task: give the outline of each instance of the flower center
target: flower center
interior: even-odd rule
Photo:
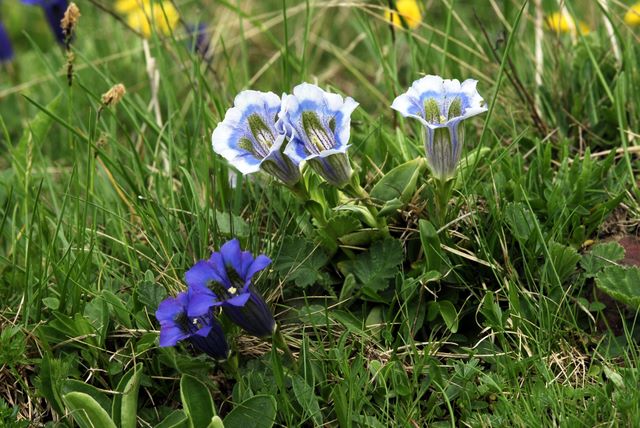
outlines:
[[[462,103],[460,97],[454,97],[449,103],[446,98],[441,104],[434,98],[429,98],[424,102],[425,120],[432,124],[443,124],[454,118],[462,115]]]
[[[314,154],[318,154],[323,151],[332,149],[334,145],[331,137],[322,124],[317,114],[311,111],[304,111],[302,114],[302,126],[312,146],[306,149]],[[335,128],[335,120],[332,119],[334,126]]]
[[[249,152],[258,158],[263,159],[267,156],[274,141],[274,137],[270,129],[266,124],[260,115],[254,113],[248,116],[247,120],[249,128],[255,140],[255,145],[250,139],[245,137],[241,138],[238,144],[240,148]]]

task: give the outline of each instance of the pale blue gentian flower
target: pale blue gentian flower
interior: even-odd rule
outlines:
[[[315,85],[303,83],[293,88],[293,95],[282,95],[282,106],[276,126],[291,140],[284,152],[290,156],[303,159],[322,177],[329,183],[338,187],[342,187],[350,181],[352,172],[347,153],[348,143],[350,136],[350,118],[352,113],[359,104],[350,97],[344,98],[339,95],[326,92]]]
[[[301,159],[294,155],[284,155],[283,150],[286,137],[276,129],[275,123],[281,104],[280,97],[271,92],[262,92],[251,90],[246,90],[239,93],[234,100],[234,106],[227,111],[224,120],[218,124],[212,135],[213,150],[226,159],[243,174],[249,174],[262,170],[276,177],[287,185],[292,186],[300,180],[299,164]]]
[[[464,142],[464,131],[461,122],[466,119],[487,111],[484,101],[476,89],[477,81],[472,79],[468,79],[461,83],[456,79],[451,80],[432,75],[427,75],[413,83],[407,92],[397,97],[392,104],[392,108],[400,112],[403,116],[417,119],[424,125],[426,157],[431,170],[436,179],[446,181],[454,177],[457,164],[459,160]]]

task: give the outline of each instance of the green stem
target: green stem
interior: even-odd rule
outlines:
[[[446,224],[448,205],[453,187],[454,181],[453,179],[441,180],[436,179],[435,184],[435,203],[437,228],[441,228]]]
[[[294,370],[297,371],[298,367],[297,359],[296,358],[288,345],[284,336],[279,326],[278,327],[273,335],[272,340],[273,345],[284,352],[284,353],[290,361]]]
[[[287,186],[297,198],[301,201],[305,208],[318,223],[324,228],[327,224],[327,220],[322,205],[316,201],[312,199],[302,180],[301,180],[293,186]]]
[[[385,217],[380,217],[377,208],[371,204],[371,200],[370,196],[366,191],[359,183],[356,179],[352,179],[351,182],[344,186],[341,190],[350,197],[359,199],[364,202],[366,207],[369,212],[371,218],[366,221],[370,226],[377,228],[385,237],[390,237],[389,229]]]

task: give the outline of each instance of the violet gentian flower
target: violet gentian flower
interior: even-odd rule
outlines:
[[[403,116],[417,119],[424,125],[426,157],[431,170],[435,177],[442,181],[446,181],[454,177],[457,164],[459,160],[464,142],[464,135],[462,121],[468,118],[487,111],[483,99],[476,90],[477,80],[468,79],[461,83],[457,80],[445,80],[438,76],[428,75],[413,83],[409,90],[395,99],[391,107],[400,112]]]
[[[189,317],[187,311],[189,304],[189,296],[187,292],[181,292],[174,298],[169,297],[161,302],[156,312],[156,317],[160,323],[161,327],[159,343],[161,347],[175,346],[180,340],[188,340],[194,347],[218,360],[224,360],[228,357],[229,349],[222,328],[210,310],[196,317]]]
[[[22,0],[22,3],[30,5],[38,5],[44,10],[45,16],[52,31],[59,44],[64,44],[66,38],[61,25],[61,21],[64,16],[64,14],[68,7],[68,0]]]
[[[14,56],[12,45],[5,27],[0,20],[0,63],[7,62],[11,61]]]
[[[337,94],[328,93],[315,85],[303,83],[293,88],[293,95],[283,95],[282,106],[277,124],[278,129],[291,140],[285,150],[285,154],[304,160],[322,177],[329,183],[340,188],[349,182],[352,172],[347,153],[348,143],[350,136],[350,118],[352,113],[359,104],[350,97],[344,98]]]
[[[275,127],[276,116],[280,110],[281,100],[275,93],[246,90],[239,93],[234,100],[234,107],[228,110],[223,121],[217,126],[212,135],[213,150],[226,159],[243,174],[249,174],[262,170],[276,177],[289,186],[295,185],[300,180],[299,164],[301,159],[295,156],[288,156],[283,153],[285,136],[278,132]]]
[[[210,35],[207,27],[205,23],[201,23],[197,25],[193,25],[189,24],[186,26],[188,34],[191,36],[188,40],[189,46],[193,52],[199,53],[202,57],[206,59],[208,53],[210,48],[211,35]]]
[[[233,239],[222,246],[219,252],[214,252],[209,260],[202,260],[196,263],[186,274],[186,281],[189,286],[189,296],[190,300],[188,310],[189,317],[196,317],[211,310],[215,306],[221,306],[224,313],[235,323],[251,334],[260,337],[268,336],[274,333],[276,326],[273,315],[263,298],[252,284],[252,279],[254,275],[268,266],[272,262],[266,255],[260,255],[256,258],[248,251],[242,251],[238,239]]]

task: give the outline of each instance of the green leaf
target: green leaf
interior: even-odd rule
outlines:
[[[154,427],[157,428],[185,428],[188,426],[187,421],[187,417],[183,410],[176,410],[163,419],[159,424]]]
[[[537,220],[534,214],[524,204],[517,202],[519,203],[510,202],[505,207],[504,212],[505,220],[514,237],[517,239],[520,244],[525,244],[526,242],[535,230],[535,225]]]
[[[313,421],[314,426],[323,426],[323,420],[319,404],[318,398],[315,393],[313,388],[300,376],[294,376],[291,380],[294,394],[298,402],[307,416]]]
[[[365,321],[365,326],[372,336],[378,339],[380,338],[381,332],[384,324],[382,307],[378,306],[374,306],[370,311]]]
[[[84,382],[74,379],[68,379],[64,381],[62,388],[62,393],[66,394],[74,392],[80,392],[88,395],[92,397],[106,412],[110,411],[112,405],[112,401],[108,398],[106,394],[102,392],[95,387]]]
[[[350,273],[345,276],[343,284],[340,291],[339,300],[340,304],[346,303],[352,298],[355,291],[357,283],[354,275]]]
[[[65,405],[69,410],[77,424],[82,428],[116,428],[116,424],[112,420],[109,415],[90,395],[80,392],[71,392],[62,397]]]
[[[452,333],[456,333],[458,329],[458,317],[456,309],[452,302],[445,300],[443,300],[438,302],[439,311],[447,327]]]
[[[116,319],[125,327],[132,328],[131,315],[131,311],[127,307],[123,299],[109,290],[102,290],[101,295],[102,297],[110,306]]]
[[[47,297],[42,299],[42,303],[48,308],[53,310],[57,310],[60,306],[60,302],[58,298],[54,297]]]
[[[145,279],[136,286],[135,291],[135,297],[138,302],[149,311],[152,312],[157,308],[159,304],[167,295],[165,288],[156,283],[152,280]]]
[[[329,261],[329,255],[320,247],[307,240],[299,238],[289,237],[284,240],[281,250],[274,263],[274,267],[284,279],[295,282],[298,287],[305,288],[321,280],[323,276],[320,269]]]
[[[439,271],[441,267],[443,256],[439,237],[433,224],[426,220],[422,219],[419,222],[419,234],[425,256],[425,271]]]
[[[223,422],[221,418],[217,416],[214,416],[209,424],[207,428],[224,428],[224,426]]]
[[[373,291],[377,291],[386,289],[388,285],[388,280],[394,277],[399,271],[398,267],[402,262],[404,257],[402,245],[398,240],[388,239],[375,242],[370,248],[368,252],[359,255],[355,260],[350,262],[350,266],[354,274],[363,286]]]
[[[348,213],[339,213],[330,219],[329,219],[325,228],[324,229],[327,233],[335,239],[348,234],[355,231],[359,229],[361,225],[360,221]]]
[[[236,406],[224,419],[224,428],[270,428],[274,425],[275,421],[277,407],[277,403],[274,397],[270,395],[255,395]]]
[[[46,140],[46,136],[54,120],[51,115],[41,109],[29,123],[26,128],[20,140],[15,148],[11,148],[12,165],[19,183],[21,187],[28,183],[31,172],[30,168],[33,162],[33,146],[42,143]],[[63,106],[61,93],[59,94],[46,106],[46,110],[53,112],[58,112]]]
[[[213,401],[208,388],[206,385],[194,377],[186,374],[181,377],[180,384],[180,393],[184,409],[189,421],[189,426],[193,428],[204,427],[209,423],[216,414]]]
[[[608,266],[596,275],[596,285],[603,291],[615,299],[636,308],[640,308],[640,268],[636,267],[627,268],[618,266]]]
[[[624,248],[616,242],[609,242],[608,243],[596,244],[588,253],[583,255],[580,262],[581,267],[584,269],[587,277],[592,277],[594,276],[605,267],[613,265],[624,258],[625,254]]]
[[[561,285],[576,271],[576,266],[581,257],[574,248],[551,241],[549,245],[549,254],[550,258],[546,260],[545,264],[543,269],[548,280],[555,283],[556,273]]]
[[[112,408],[112,417],[116,425],[121,428],[135,428],[137,424],[136,418],[137,414],[138,393],[143,369],[142,363],[138,363],[133,368],[126,372],[120,380],[116,389],[117,393],[114,398]]]
[[[376,184],[372,189],[370,194],[372,198],[386,202],[394,199],[398,199],[406,203],[415,192],[418,177],[420,177],[426,168],[426,160],[423,158],[418,158],[395,167],[385,174]]]
[[[242,238],[248,237],[250,232],[250,227],[243,218],[232,213],[226,213],[215,210],[215,217],[216,223],[220,232],[226,235]]]

